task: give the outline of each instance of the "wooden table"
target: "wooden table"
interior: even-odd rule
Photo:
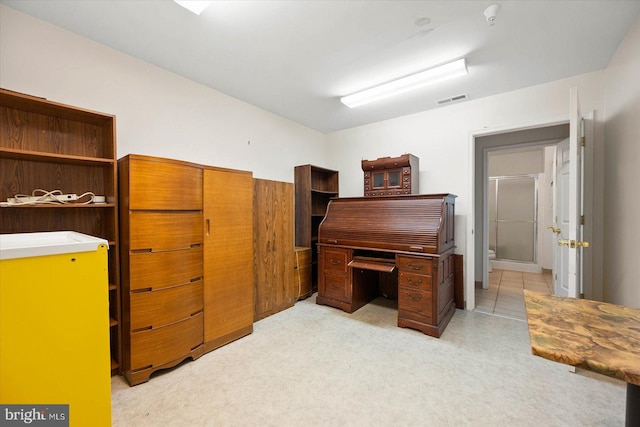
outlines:
[[[627,307],[589,300],[560,297],[525,291],[525,301],[532,354],[551,360],[619,379],[627,382],[626,417],[626,426],[640,426],[640,309]]]

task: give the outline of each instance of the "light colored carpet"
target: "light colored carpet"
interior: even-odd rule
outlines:
[[[380,298],[350,315],[329,307],[316,305],[315,296],[298,303],[292,308],[255,323],[253,334],[171,370],[153,376],[149,382],[130,388],[122,377],[112,378],[113,426],[476,426],[624,426],[626,383],[582,371],[571,373],[568,367],[531,355],[526,322],[481,313],[458,310],[441,338],[436,340],[417,331],[397,327],[395,302]]]

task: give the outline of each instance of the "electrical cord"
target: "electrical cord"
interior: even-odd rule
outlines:
[[[301,281],[300,270],[299,259],[299,255],[298,251],[293,251],[295,252],[296,260],[296,271],[298,278],[298,292],[296,300],[298,300],[300,298],[301,294]]]
[[[13,199],[7,200],[7,202],[3,202],[3,205],[16,206],[22,205],[59,204],[89,204],[93,202],[95,194],[91,192],[86,192],[79,196],[77,196],[77,199],[72,201],[62,199],[63,194],[61,190],[55,190],[49,191],[41,189],[36,189],[32,191],[32,195],[16,194]],[[86,197],[90,197],[85,201],[79,201]],[[38,199],[33,200],[34,196]]]

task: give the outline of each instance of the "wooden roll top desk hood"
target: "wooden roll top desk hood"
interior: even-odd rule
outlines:
[[[319,243],[374,248],[398,251],[438,254],[454,247],[454,205],[455,195],[447,194],[433,194],[431,195],[412,195],[389,197],[376,199],[368,198],[344,198],[334,199],[329,202],[326,216],[319,226]]]

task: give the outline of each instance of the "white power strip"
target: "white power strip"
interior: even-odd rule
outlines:
[[[78,200],[78,196],[75,194],[61,194],[57,195],[28,196],[15,197],[7,199],[7,203],[15,205],[22,204],[27,204],[41,202],[63,202],[74,201]]]

